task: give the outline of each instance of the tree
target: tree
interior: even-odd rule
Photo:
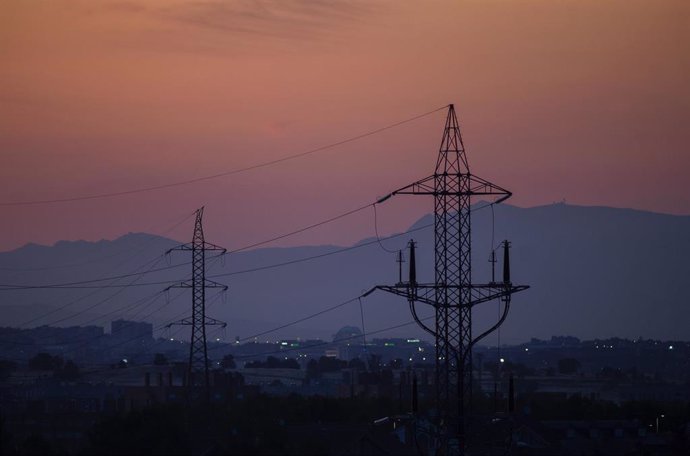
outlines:
[[[47,353],[39,353],[30,359],[28,365],[30,370],[54,370],[62,368],[63,363],[63,359],[58,356],[53,356]]]

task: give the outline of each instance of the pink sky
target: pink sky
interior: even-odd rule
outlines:
[[[337,141],[455,102],[473,172],[514,192],[513,205],[530,206],[565,200],[573,204],[627,207],[690,215],[690,7],[686,0],[489,0],[420,2],[242,1],[35,1],[9,0],[0,4],[0,202],[69,197],[163,184],[250,165]],[[3,207],[0,250],[14,249],[28,242],[51,243],[63,239],[111,239],[131,231],[162,233],[180,218],[205,204],[208,239],[234,249],[353,209],[433,171],[445,113],[440,112],[385,133],[320,154],[239,175],[188,186],[118,198],[54,205]],[[372,213],[366,212],[281,244],[349,243],[373,234]],[[430,200],[400,197],[383,206],[379,214],[382,233],[402,230],[432,207]],[[185,240],[191,233],[191,222],[166,235]]]

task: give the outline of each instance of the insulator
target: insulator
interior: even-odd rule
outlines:
[[[510,242],[506,240],[503,242],[504,248],[503,274],[503,282],[507,284],[511,283],[510,272],[510,261],[509,256]]]
[[[409,257],[410,258],[409,263],[409,282],[411,287],[415,287],[417,283],[416,276],[416,271],[415,248],[415,244],[414,240],[410,240],[409,245],[410,252]]]

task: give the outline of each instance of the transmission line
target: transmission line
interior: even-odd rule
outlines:
[[[165,184],[115,192],[97,194],[53,199],[1,202],[0,206],[21,206],[64,203],[116,197],[159,190],[211,180],[265,167],[307,156],[352,142],[368,137],[399,126],[430,115],[446,108],[448,105],[396,122],[392,124],[316,148],[249,166],[226,171],[210,175]]]
[[[20,268],[0,267],[0,270],[14,272],[31,272],[53,270],[78,267],[100,262],[104,260],[116,257],[133,250],[137,250],[137,254],[127,258],[126,260],[118,264],[117,268],[124,264],[132,258],[139,256],[144,251],[149,248],[140,249],[138,248],[150,242],[150,239],[145,239],[140,242],[137,242],[124,249],[110,255],[104,256],[99,256],[93,259],[84,261],[82,262],[32,268]],[[160,236],[164,236],[171,232],[194,215],[194,211],[185,215],[182,219],[178,221],[171,227],[159,233]],[[156,227],[150,227],[143,232],[147,233],[153,231]]]

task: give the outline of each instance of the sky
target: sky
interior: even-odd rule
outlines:
[[[514,192],[511,204],[526,207],[564,201],[570,204],[626,207],[680,215],[690,215],[690,4],[685,0],[558,0],[362,1],[293,0],[255,1],[135,0],[0,0],[0,188],[0,252],[30,243],[51,244],[59,240],[101,240],[141,231],[187,240],[192,234],[191,212],[204,204],[207,240],[234,249],[355,209],[433,172],[446,114],[442,110],[370,137],[288,162],[191,185],[118,197],[47,205],[12,205],[8,203],[117,192],[201,177],[268,161],[353,137],[455,103],[472,172]],[[276,245],[351,243],[374,234],[373,212],[365,211],[281,242]],[[380,234],[401,231],[434,207],[429,198],[396,196],[377,209]]]

